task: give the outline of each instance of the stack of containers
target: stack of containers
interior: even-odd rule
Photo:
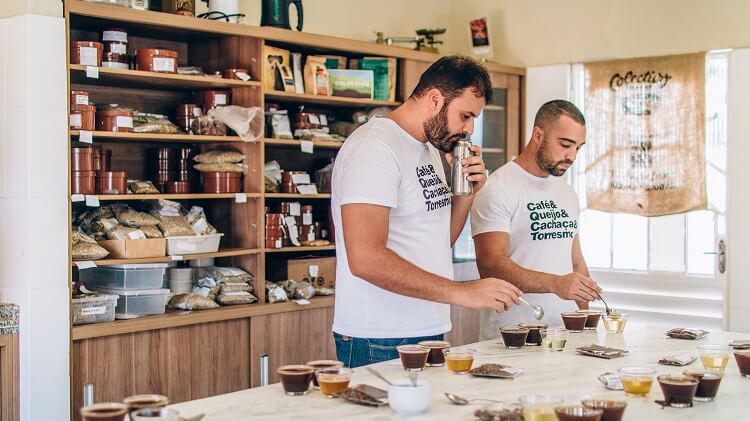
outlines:
[[[94,149],[90,147],[75,147],[71,149],[71,193],[76,194],[93,195],[96,191],[96,172],[94,169]]]
[[[193,288],[193,269],[189,267],[187,268],[175,268],[169,268],[169,288],[172,293],[175,294],[191,293]]]
[[[73,90],[71,92],[70,115],[69,121],[71,130],[78,130],[93,131],[95,128],[95,119],[96,107],[89,102],[89,94],[87,91]]]
[[[175,181],[167,184],[167,193],[190,193],[192,190],[191,186],[197,181],[197,172],[192,165],[192,159],[195,154],[195,150],[187,147],[178,149],[176,172],[176,177]]]
[[[127,264],[124,265],[103,266],[80,271],[80,279],[87,289],[107,294],[112,294],[118,296],[115,314],[116,319],[127,319],[156,314],[163,314],[169,293],[168,289],[162,289],[167,264]]]
[[[267,213],[265,216],[265,224],[266,228],[265,235],[265,248],[270,249],[277,249],[290,244],[288,235],[284,227],[284,215],[281,213]]]
[[[102,63],[102,67],[106,67],[122,69],[128,69],[129,67],[127,50],[128,40],[128,35],[126,30],[118,28],[113,28],[109,29],[105,29],[102,33],[102,38],[104,49]]]
[[[152,172],[152,181],[160,192],[166,192],[168,183],[176,181],[175,149],[165,148],[159,148],[151,151],[152,155],[152,164],[151,168]]]

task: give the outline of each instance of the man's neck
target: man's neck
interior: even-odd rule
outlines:
[[[383,116],[392,120],[415,139],[426,144],[426,140],[420,111],[419,111],[416,103],[412,100],[407,100],[406,102],[393,111]]]
[[[518,165],[527,172],[537,177],[542,178],[546,178],[550,176],[550,173],[540,167],[536,159],[536,148],[532,147],[530,141],[529,143],[519,156],[514,160]]]

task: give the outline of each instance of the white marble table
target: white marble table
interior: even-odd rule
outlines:
[[[431,383],[431,401],[424,415],[410,418],[417,420],[474,420],[473,412],[483,405],[455,406],[446,399],[443,392],[452,392],[468,398],[477,397],[514,401],[524,394],[537,393],[551,393],[563,396],[567,402],[578,403],[585,396],[625,399],[628,404],[623,420],[750,420],[750,379],[741,377],[732,354],[715,401],[707,403],[695,402],[693,409],[662,408],[652,401],[664,398],[656,381],[648,398],[625,397],[624,392],[607,390],[597,379],[598,375],[626,365],[643,365],[655,368],[658,374],[680,373],[686,368],[660,365],[656,362],[663,355],[671,352],[693,350],[700,344],[713,343],[725,344],[732,339],[750,339],[750,334],[723,332],[713,332],[702,340],[692,341],[664,338],[665,327],[641,325],[630,323],[623,334],[606,334],[600,323],[599,330],[571,334],[565,350],[561,352],[545,352],[539,347],[525,347],[520,350],[507,350],[496,341],[487,341],[468,346],[484,354],[475,358],[474,365],[491,362],[526,368],[524,373],[513,380],[476,378],[472,376],[451,374],[445,367],[426,368],[419,378]],[[340,399],[327,399],[315,390],[303,397],[292,397],[284,395],[280,383],[267,386],[173,405],[185,417],[206,413],[204,421],[255,420],[327,419],[344,420],[353,419],[376,420],[399,419],[389,407],[373,408],[353,404]],[[574,348],[593,343],[630,350],[627,356],[610,361],[576,354]],[[377,368],[391,379],[406,378],[398,360],[378,364]],[[385,389],[386,385],[363,369],[355,369],[352,384],[365,383]],[[698,360],[688,367],[702,367]]]

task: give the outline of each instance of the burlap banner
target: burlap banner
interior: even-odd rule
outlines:
[[[588,208],[604,211],[651,216],[674,214],[708,207],[705,180],[705,144],[704,123],[705,53],[696,54],[590,63],[584,65],[586,93],[584,106],[587,121],[586,168],[586,193]]]

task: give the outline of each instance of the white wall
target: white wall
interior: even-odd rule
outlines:
[[[570,100],[570,89],[571,67],[569,64],[534,67],[527,68],[526,77],[525,126],[525,133],[524,142],[528,142],[532,133],[535,115],[539,108],[545,103],[551,100],[558,99],[563,99]]]
[[[67,100],[64,20],[60,17],[21,14],[0,19],[0,98],[0,301],[17,303],[20,307],[20,368],[21,420],[53,420],[66,419],[69,412],[69,312],[68,263],[67,126]]]

